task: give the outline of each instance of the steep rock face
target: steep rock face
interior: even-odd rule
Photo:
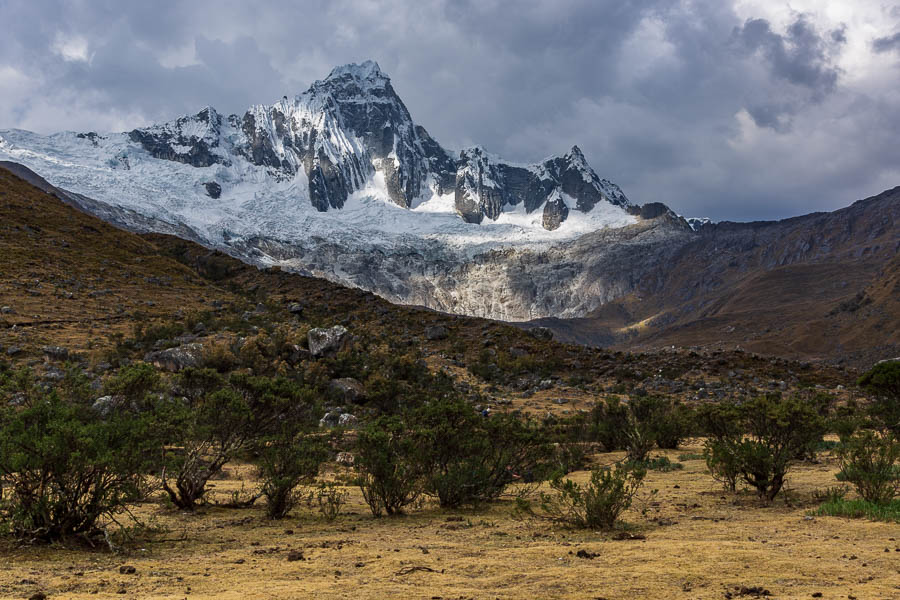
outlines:
[[[618,186],[606,180],[600,179],[587,163],[580,149],[576,146],[564,156],[550,158],[539,164],[524,166],[509,164],[477,147],[461,151],[456,180],[455,204],[457,211],[467,222],[481,223],[484,218],[497,220],[506,206],[513,207],[523,205],[527,215],[544,206],[542,222],[544,229],[556,230],[569,215],[569,207],[562,194],[574,201],[572,208],[588,214],[598,203],[604,202],[624,208],[631,206],[627,198]]]
[[[568,217],[569,209],[562,197],[558,195],[555,197],[547,200],[544,209],[542,223],[544,228],[551,231],[558,229],[561,224]]]
[[[195,115],[182,117],[171,123],[153,126],[149,128],[132,130],[129,134],[131,140],[140,144],[155,158],[179,162],[196,167],[207,167],[217,163],[228,162],[217,150],[219,145],[220,129],[222,125],[222,119],[213,108],[207,107]],[[96,146],[96,133],[93,137],[85,135]]]

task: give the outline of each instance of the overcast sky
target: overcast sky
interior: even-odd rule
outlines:
[[[900,184],[900,2],[877,0],[593,0],[576,1],[412,0],[232,1],[0,0],[0,129],[17,127],[43,133],[65,130],[119,131],[173,118],[211,104],[222,112],[242,112],[248,106],[300,93],[336,65],[374,58],[388,75],[416,121],[449,149],[477,143],[511,160],[529,163],[579,144],[598,174],[619,183],[633,202],[663,201],[681,214],[735,220],[776,218],[836,208]]]

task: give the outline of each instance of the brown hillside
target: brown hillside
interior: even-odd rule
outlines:
[[[777,222],[747,223],[724,223],[703,228],[698,239],[681,249],[670,264],[644,278],[647,282],[634,294],[602,308],[586,319],[545,321],[566,340],[632,350],[647,350],[666,347],[736,348],[799,359],[829,360],[865,367],[880,359],[900,355],[900,187],[832,213],[815,214]]]
[[[789,390],[818,384],[830,388],[852,385],[857,371],[788,362],[741,351],[669,351],[640,354],[623,354],[538,339],[523,330],[502,323],[445,314],[419,308],[394,305],[370,293],[274,269],[262,270],[188,241],[165,235],[140,235],[124,232],[80,212],[7,172],[0,169],[0,303],[13,311],[0,316],[0,342],[6,359],[35,362],[43,357],[42,346],[59,345],[101,361],[140,325],[176,323],[179,331],[191,332],[191,315],[229,315],[245,329],[252,328],[240,315],[260,305],[281,307],[266,318],[297,329],[342,324],[358,335],[380,340],[394,352],[420,354],[433,370],[444,369],[462,384],[483,393],[489,406],[517,406],[529,412],[565,414],[591,406],[599,393],[641,387],[684,397],[718,398],[776,389]],[[208,331],[195,341],[214,341],[225,331]],[[428,335],[428,327],[443,326],[446,335]],[[286,310],[293,303],[303,307],[300,318]],[[184,335],[162,341],[167,346],[180,344]],[[485,372],[494,373],[489,381],[482,378]]]

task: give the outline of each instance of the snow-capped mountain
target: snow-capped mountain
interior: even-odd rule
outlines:
[[[536,289],[517,299],[495,281],[466,289],[466,280],[490,262],[510,267],[512,258],[544,264],[539,256],[590,234],[609,237],[670,211],[654,209],[651,214],[630,202],[618,186],[596,175],[578,148],[530,165],[513,164],[474,146],[452,154],[415,123],[387,77],[373,61],[338,67],[299,96],[249,108],[243,115],[224,116],[211,107],[164,124],[109,134],[67,132],[46,136],[18,130],[0,131],[0,158],[25,164],[57,187],[70,192],[69,201],[116,224],[142,231],[159,231],[188,237],[260,264],[276,264],[372,290],[396,301],[418,303],[444,310],[511,319],[581,314],[598,306],[599,299],[577,302],[543,297],[548,292]],[[680,235],[691,228],[672,214],[667,235]],[[590,286],[605,290],[602,278],[595,275]]]

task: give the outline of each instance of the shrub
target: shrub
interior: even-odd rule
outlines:
[[[144,477],[154,444],[147,416],[114,414],[102,420],[96,414],[62,400],[53,392],[41,400],[4,418],[0,435],[0,476],[8,492],[2,504],[4,526],[16,537],[34,541],[48,541],[77,538],[90,541],[102,534],[99,521],[104,518],[113,519],[125,510],[127,504],[141,498],[144,491]]]
[[[311,506],[314,499],[319,511],[328,522],[332,521],[336,519],[345,503],[349,495],[346,491],[339,487],[334,482],[323,482],[314,490],[309,493],[308,502]]]
[[[722,484],[726,491],[732,492],[736,491],[738,478],[740,474],[740,466],[736,449],[734,445],[735,440],[730,438],[721,439],[711,438],[706,441],[704,448],[704,455],[708,470],[713,478]]]
[[[385,513],[390,515],[402,512],[402,509],[415,501],[422,492],[420,462],[414,459],[415,447],[401,420],[396,417],[382,417],[361,430],[357,439],[355,464],[360,474],[357,482],[365,500],[373,515],[377,517]]]
[[[858,384],[876,397],[869,409],[869,414],[881,427],[890,431],[895,435],[900,436],[900,361],[888,361],[877,365],[859,379]]]
[[[302,438],[293,430],[298,429],[289,423],[284,425],[284,430],[264,441],[259,447],[257,466],[262,485],[261,492],[267,499],[266,509],[267,517],[271,519],[282,519],[296,506],[300,496],[296,491],[298,486],[313,479],[318,473],[320,465],[327,457],[327,448],[319,439],[307,436]]]
[[[627,406],[616,396],[612,396],[599,403],[592,409],[590,417],[592,432],[592,438],[601,444],[605,452],[610,452],[625,449],[629,441],[627,433],[629,422]]]
[[[670,472],[683,469],[684,465],[679,462],[672,462],[667,456],[655,456],[641,463],[641,466],[649,470],[653,470],[663,472]]]
[[[755,489],[762,499],[771,502],[781,490],[790,466],[811,452],[825,431],[825,419],[822,413],[824,398],[811,402],[800,399],[783,399],[777,395],[768,395],[740,404],[729,404],[707,412],[705,420],[712,430],[706,447],[707,461],[712,474],[730,488],[738,477]]]
[[[104,394],[118,397],[126,401],[128,406],[136,409],[145,408],[154,401],[151,395],[163,391],[162,379],[158,371],[150,364],[140,362],[120,368],[105,384]]]
[[[163,421],[167,424],[170,437],[180,451],[168,452],[161,477],[163,487],[173,504],[179,508],[192,510],[202,501],[207,489],[206,483],[240,452],[270,435],[279,433],[283,424],[292,422],[310,427],[315,423],[319,411],[313,391],[284,378],[254,377],[242,374],[233,374],[228,379],[227,386],[204,394],[185,403],[171,403],[166,406]],[[174,488],[166,475],[171,472],[175,474]],[[209,378],[214,379],[210,373],[204,371]]]
[[[839,451],[841,469],[837,476],[838,480],[851,483],[864,500],[877,504],[888,504],[900,491],[900,442],[890,434],[880,434],[870,431],[863,431],[846,440]]]
[[[661,449],[677,449],[684,440],[691,432],[693,423],[693,411],[676,400],[659,398],[651,416],[651,426],[657,446]]]
[[[415,438],[417,451],[415,457],[421,464],[426,492],[438,498],[440,506],[450,508],[492,501],[501,495],[508,484],[518,479],[531,480],[541,463],[550,457],[551,451],[542,432],[535,426],[509,415],[498,414],[486,418],[475,412],[469,404],[460,400],[443,400],[430,402],[412,414],[409,425]]]
[[[592,470],[590,482],[582,486],[569,479],[555,478],[550,485],[556,494],[541,493],[541,508],[551,519],[577,528],[602,529],[612,528],[619,517],[630,505],[646,474],[646,470],[635,465],[623,466],[617,464],[613,470],[607,467]]]

